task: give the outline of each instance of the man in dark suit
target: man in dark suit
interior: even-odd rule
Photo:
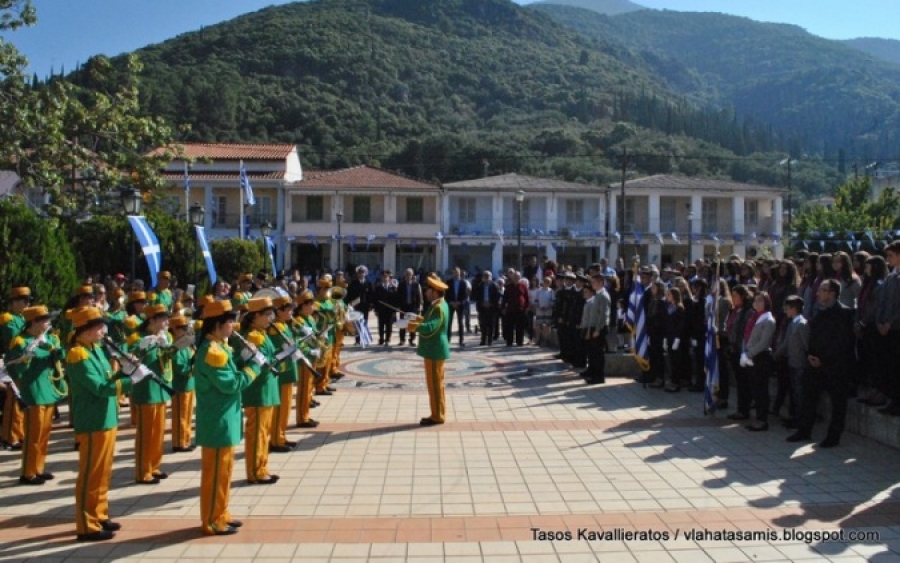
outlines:
[[[467,281],[463,278],[461,269],[457,267],[453,271],[453,277],[447,281],[448,290],[445,296],[445,300],[449,306],[450,312],[450,317],[447,324],[448,338],[452,338],[452,328],[454,316],[456,318],[458,326],[458,336],[460,348],[464,346],[464,307],[469,299],[469,291]]]
[[[473,289],[471,299],[475,302],[480,328],[481,339],[480,344],[490,346],[494,340],[494,332],[495,320],[499,310],[500,297],[500,293],[496,285],[493,281],[491,271],[485,270]]]
[[[363,315],[363,321],[368,327],[368,313],[373,308],[374,288],[372,282],[367,279],[368,270],[365,266],[361,265],[356,268],[356,278],[349,283],[344,301],[354,309]],[[359,343],[358,335],[355,343]]]
[[[374,306],[378,322],[379,345],[389,345],[392,334],[392,330],[396,317],[396,313],[395,308],[399,308],[398,291],[397,293],[398,286],[397,281],[393,278],[391,270],[384,270],[381,275],[381,279],[374,289]]]
[[[422,310],[422,288],[416,278],[415,273],[410,267],[404,272],[404,278],[399,283],[397,291],[397,295],[399,302],[399,308],[408,313],[420,314]],[[400,344],[404,344],[407,331],[402,328],[399,331]],[[415,345],[416,332],[409,332],[409,346]]]

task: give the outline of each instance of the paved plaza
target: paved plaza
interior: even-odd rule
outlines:
[[[204,537],[199,532],[200,451],[165,455],[163,467],[171,476],[154,487],[133,485],[133,429],[122,412],[110,497],[111,516],[124,526],[114,540],[100,544],[76,544],[73,519],[73,488],[78,463],[70,428],[55,427],[47,467],[57,478],[42,487],[18,486],[20,453],[0,452],[0,561],[216,561],[447,562],[665,561],[900,561],[900,452],[848,433],[836,449],[785,443],[788,432],[775,424],[769,432],[752,433],[718,415],[702,415],[702,394],[645,389],[630,379],[609,379],[607,384],[587,387],[547,351],[532,347],[454,347],[447,375],[448,423],[423,429],[416,422],[429,411],[420,359],[410,347],[357,349],[349,339],[344,353],[347,376],[312,415],[323,423],[317,429],[288,432],[299,444],[291,454],[271,454],[269,468],[282,479],[272,487],[246,484],[242,446],[237,448],[231,504],[232,515],[245,523],[234,536]]]

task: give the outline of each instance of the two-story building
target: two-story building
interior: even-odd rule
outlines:
[[[260,237],[260,226],[268,224],[277,243],[281,239],[285,224],[284,212],[286,190],[303,179],[303,173],[296,147],[291,144],[257,144],[187,143],[182,145],[184,157],[172,160],[166,167],[164,176],[173,186],[162,195],[161,204],[172,215],[187,218],[189,205],[200,203],[205,209],[204,224],[208,239],[235,237]],[[244,205],[245,194],[241,187],[240,168],[242,162],[253,192],[255,205]]]
[[[287,254],[285,264],[307,271],[353,268],[357,265],[365,265],[372,269],[390,269],[396,272],[409,267],[431,271],[440,263],[442,246],[441,187],[367,166],[358,166],[335,171],[307,171],[303,181],[288,187],[286,196],[284,241]]]

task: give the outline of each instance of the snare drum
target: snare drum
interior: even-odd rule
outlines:
[[[353,310],[353,311],[348,312],[346,321],[344,325],[345,332],[352,335],[359,333],[359,327],[362,323],[364,318],[362,313],[358,311]]]

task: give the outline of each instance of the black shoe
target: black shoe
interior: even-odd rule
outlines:
[[[753,432],[758,432],[767,431],[769,427],[767,422],[755,421],[745,426],[746,429]]]
[[[331,377],[332,380],[339,380],[345,377],[345,374],[341,372],[334,373]]]
[[[464,342],[460,341],[462,342],[459,342],[459,347],[465,347],[465,346]]]
[[[173,447],[172,450],[175,453],[185,453],[194,451],[197,447],[193,445],[192,446],[184,447]]]
[[[87,534],[78,534],[76,538],[78,542],[92,542],[103,541],[107,540],[112,539],[115,535],[113,531],[104,530],[100,530],[95,532]]]
[[[786,438],[786,441],[792,443],[804,441],[808,441],[811,439],[811,435],[809,433],[798,431],[792,434]]]
[[[37,476],[46,481],[53,480],[55,476],[54,475],[54,474],[47,472],[43,472],[45,473],[41,473]]]
[[[586,383],[589,385],[601,384],[605,383],[605,378],[590,377],[586,377]]]
[[[442,424],[442,423],[437,422],[430,418],[426,417],[427,418],[422,418],[420,421],[420,426],[431,426],[435,425]]]
[[[161,472],[154,473],[153,476],[154,477],[158,479],[167,479],[169,475],[165,472],[163,471],[159,471]]]
[[[296,426],[298,428],[314,428],[318,426],[319,422],[315,420],[311,419],[310,420],[303,422],[297,423]]]
[[[835,447],[839,445],[839,438],[832,437],[828,437],[818,444],[820,448],[830,448]]]
[[[279,476],[275,475],[269,475],[268,478],[251,483],[251,484],[255,484],[268,485],[276,483],[279,479]]]
[[[311,400],[310,404],[311,408],[314,408],[320,406],[321,403],[319,401],[315,400]]]
[[[270,446],[269,448],[269,452],[280,453],[287,453],[293,450],[292,449],[292,448],[286,445],[282,445],[278,446]]]
[[[320,391],[316,391],[315,394],[317,396],[329,396],[333,394],[333,392],[329,390],[325,389],[327,390]]]
[[[337,390],[337,389],[331,386],[327,386],[329,387],[326,387],[326,390],[332,393],[336,392]]]
[[[229,524],[228,526],[221,530],[215,530],[213,535],[231,535],[236,534],[238,530],[237,527],[233,526]]]
[[[680,386],[676,385],[669,384],[664,387],[664,391],[672,393],[681,391],[680,390]]]
[[[298,442],[290,441],[286,441],[285,444],[287,446],[291,448],[292,448],[296,447],[297,443]]]
[[[100,521],[103,530],[111,532],[119,531],[122,527],[120,523],[109,520]]]
[[[748,415],[740,412],[734,412],[736,413],[728,414],[726,418],[730,420],[737,421],[741,421],[746,420],[750,417]]]
[[[135,482],[136,484],[145,485],[152,485],[159,484],[160,482],[160,478],[156,476],[155,476],[149,480],[136,480]]]
[[[792,429],[795,430],[798,428],[798,424],[796,420],[789,418],[784,418],[786,419],[782,419],[782,426],[788,429]]]
[[[21,451],[23,447],[23,446],[22,442],[17,442],[15,443],[9,444],[8,448],[12,451]]]
[[[243,526],[243,522],[239,520],[232,520],[228,522],[228,526],[235,528],[239,528]]]
[[[556,354],[552,357],[555,359],[563,360],[564,358],[562,354]]]
[[[30,478],[23,476],[19,476],[19,484],[26,485],[33,485],[31,486],[43,485],[46,481],[40,477],[36,475],[36,476]]]

